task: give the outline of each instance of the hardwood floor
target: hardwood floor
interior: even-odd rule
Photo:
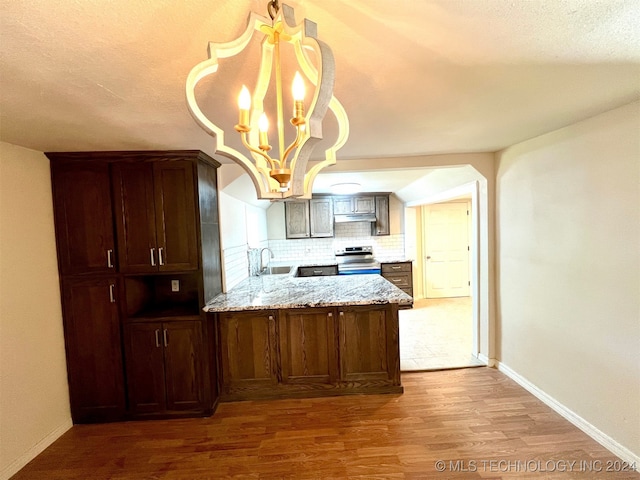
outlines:
[[[484,478],[551,479],[580,478],[639,479],[638,472],[605,472],[607,468],[620,471],[622,464],[616,457],[501,373],[488,367],[403,374],[404,394],[224,403],[212,418],[138,422],[75,426],[15,476],[14,480],[39,479],[145,479],[282,478],[479,479]]]

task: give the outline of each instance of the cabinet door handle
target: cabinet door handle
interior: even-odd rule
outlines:
[[[163,252],[163,247],[158,248],[159,265],[162,266],[166,263],[164,263]]]
[[[339,312],[339,316],[342,317],[344,317],[344,312],[340,311],[342,312]]]
[[[114,266],[112,261],[112,257],[113,251],[114,250],[111,249],[107,250],[107,254],[108,268],[113,268]]]
[[[110,301],[111,303],[115,303],[115,297],[114,290],[115,286],[114,284],[110,284],[109,287],[109,291]]]
[[[268,317],[269,321],[274,321],[274,317],[273,315],[269,315]]]
[[[327,314],[328,318],[332,318],[333,317],[333,313],[330,312]]]
[[[164,346],[167,347],[168,345],[168,330],[166,329],[163,330],[163,334]]]
[[[156,266],[155,259],[155,248],[151,248],[150,251],[151,266]]]
[[[156,346],[158,349],[161,345],[160,344],[160,339],[159,334],[160,336],[160,330],[158,329],[155,330],[155,336]]]

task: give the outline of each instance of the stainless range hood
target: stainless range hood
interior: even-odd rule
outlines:
[[[354,213],[350,214],[338,214],[334,216],[335,223],[360,222],[376,222],[376,215],[372,213],[366,214],[361,214]]]

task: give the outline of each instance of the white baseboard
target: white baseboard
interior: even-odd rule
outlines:
[[[44,451],[48,447],[56,440],[66,432],[73,426],[72,420],[70,418],[51,432],[17,459],[0,472],[0,480],[7,480],[14,475],[38,455]]]
[[[556,412],[588,435],[625,462],[636,466],[636,470],[640,470],[640,457],[627,448],[617,442],[571,410],[540,389],[535,385],[503,363],[497,361],[497,369],[520,385]]]

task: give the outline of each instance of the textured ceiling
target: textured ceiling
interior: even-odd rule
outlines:
[[[294,6],[298,22],[305,16],[318,24],[319,37],[332,47],[335,57],[337,73],[335,93],[349,114],[352,135],[339,154],[340,160],[440,153],[494,151],[629,102],[640,96],[640,0],[443,0],[439,1],[397,0],[302,0],[286,2]],[[227,42],[242,32],[250,9],[266,16],[266,1],[234,0],[56,0],[17,0],[0,2],[0,140],[42,151],[140,149],[201,149],[213,155],[213,140],[196,125],[185,107],[185,79],[192,67],[206,58],[207,41]],[[235,97],[242,83],[254,81],[251,66],[221,64],[220,77],[198,89],[210,113],[231,125],[236,119]]]

